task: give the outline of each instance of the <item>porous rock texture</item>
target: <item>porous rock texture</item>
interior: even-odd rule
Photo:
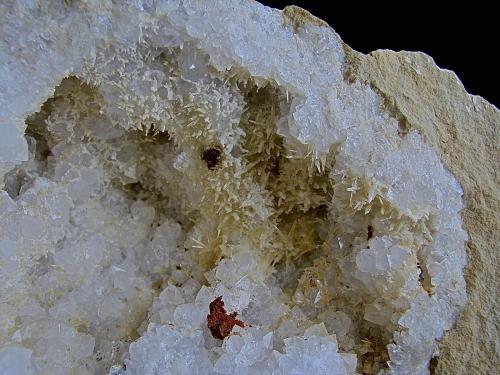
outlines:
[[[327,25],[294,6],[280,12],[249,1],[174,1],[93,1],[37,2],[4,1],[0,6],[0,108],[0,278],[0,365],[6,374],[197,374],[366,374],[493,373],[498,356],[498,319],[496,300],[498,257],[498,110],[480,98],[469,96],[453,73],[440,70],[428,56],[418,53],[379,51],[365,56],[349,49]],[[243,321],[214,338],[206,322],[210,304],[221,301]]]

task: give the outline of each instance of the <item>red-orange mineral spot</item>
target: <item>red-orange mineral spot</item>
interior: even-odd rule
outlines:
[[[222,300],[222,296],[219,296],[213,301],[209,304],[210,313],[207,317],[207,324],[214,338],[223,339],[229,335],[235,325],[242,327],[244,327],[244,322],[236,319],[237,313],[233,312],[230,314],[226,314],[224,307],[224,303]]]

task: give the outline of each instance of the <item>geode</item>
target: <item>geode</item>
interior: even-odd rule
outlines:
[[[464,277],[466,232],[462,227],[462,187],[442,162],[437,150],[396,110],[391,98],[357,77],[348,48],[330,27],[291,8],[283,12],[244,0],[166,1],[7,1],[0,4],[0,89],[0,275],[0,364],[8,374],[428,374],[430,358],[438,355],[438,342],[453,325],[467,301]],[[220,298],[239,320],[230,333],[213,337],[207,324],[210,303]]]

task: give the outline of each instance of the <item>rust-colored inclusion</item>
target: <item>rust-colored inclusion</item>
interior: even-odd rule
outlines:
[[[215,148],[210,148],[208,149],[203,151],[201,157],[206,163],[209,170],[214,170],[217,166],[221,158],[221,152],[219,149]]]
[[[222,300],[222,296],[219,296],[213,301],[209,304],[210,313],[207,317],[207,324],[214,338],[223,339],[229,335],[235,325],[242,327],[244,327],[244,322],[236,319],[237,313],[233,312],[230,314],[226,314],[226,310],[224,308],[224,303]]]

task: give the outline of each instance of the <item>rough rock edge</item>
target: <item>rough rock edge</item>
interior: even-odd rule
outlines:
[[[301,26],[307,24],[312,24],[312,25],[329,27],[329,25],[324,21],[316,17],[310,13],[306,10],[297,6],[288,6],[283,9],[282,13],[284,20],[284,24],[293,26],[295,32],[298,32]]]
[[[384,97],[387,109],[400,123],[401,135],[414,126],[437,151],[443,162],[459,181],[464,191],[465,207],[462,214],[465,228],[471,239],[467,242],[468,265],[465,270],[467,286],[468,304],[456,324],[455,328],[447,333],[440,344],[440,355],[436,366],[432,366],[434,374],[480,374],[495,373],[499,359],[498,347],[499,309],[496,297],[500,279],[496,270],[500,265],[498,251],[500,220],[500,198],[499,179],[495,171],[500,170],[500,160],[494,156],[499,154],[500,134],[497,127],[500,123],[500,111],[481,97],[468,94],[454,72],[440,69],[431,57],[423,53],[402,51],[378,50],[367,55],[354,51],[344,43],[346,55],[345,70],[347,80],[360,80],[370,85]],[[283,9],[283,17],[297,29],[307,23],[322,26],[328,25],[301,8],[293,6]]]
[[[499,261],[498,253],[493,249],[498,249],[500,216],[500,195],[498,179],[494,172],[499,169],[499,160],[494,156],[499,154],[499,136],[497,127],[500,122],[500,113],[495,107],[479,97],[469,95],[454,73],[439,69],[430,57],[422,53],[376,51],[367,55],[360,55],[355,64],[355,77],[372,85],[389,98],[396,108],[412,127],[416,128],[437,151],[446,167],[454,174],[464,190],[465,208],[462,213],[465,228],[471,237],[467,244],[468,264],[464,272],[467,284],[468,305],[457,322],[455,329],[447,333],[440,345],[440,354],[435,374],[479,374],[494,373],[497,367],[498,355],[495,349],[498,336],[498,320],[496,291],[499,281],[496,271]]]

